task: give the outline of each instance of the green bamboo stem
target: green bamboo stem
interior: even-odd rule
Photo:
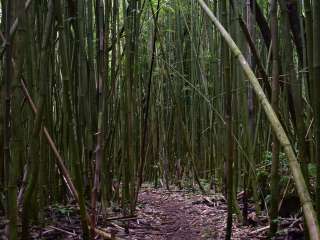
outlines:
[[[309,0],[303,0],[305,13],[305,23],[306,43],[307,61],[307,65],[309,84],[309,93],[311,101],[311,105],[313,106],[314,102],[314,95],[313,91],[314,83],[313,77],[314,79],[313,70],[313,20],[311,4],[311,1]]]
[[[70,176],[70,175],[65,165],[62,157],[58,150],[56,145],[53,140],[48,130],[44,125],[43,127],[44,135],[54,154],[56,158],[56,163],[62,176],[63,180],[64,181],[66,185],[68,190],[69,190],[71,195],[78,201],[78,194]],[[34,114],[37,114],[38,110],[32,99],[26,86],[23,80],[20,81],[22,88],[22,90]]]
[[[320,219],[320,98],[317,96],[319,92],[320,88],[320,49],[319,45],[320,37],[320,31],[319,27],[320,21],[320,13],[319,15],[320,7],[320,1],[313,1],[313,59],[313,108],[315,124],[314,125],[314,133],[316,141],[315,152],[317,153],[315,154],[316,158],[315,161],[317,165],[316,189],[316,210],[318,215],[318,219]]]
[[[263,83],[265,88],[267,92],[267,95],[270,99],[271,93],[271,89],[270,85],[268,81],[268,76],[262,62],[260,57],[259,56],[258,51],[252,38],[249,30],[246,23],[245,22],[238,11],[238,9],[234,2],[232,0],[231,2],[234,9],[234,10],[238,16],[238,18],[239,24],[244,35],[249,46],[253,56],[255,60],[259,71],[262,77]]]
[[[226,133],[225,142],[226,146],[225,161],[225,177],[226,179],[225,184],[227,203],[227,219],[226,234],[225,239],[230,240],[232,235],[232,227],[233,203],[233,161],[234,163],[233,150],[234,147],[232,131],[233,133],[232,119],[233,121],[232,106],[232,85],[230,57],[230,51],[226,42],[221,39],[222,55],[222,61],[223,69],[222,74],[225,85],[225,89],[226,93],[224,101],[224,105],[226,126]],[[223,0],[221,4],[221,17],[222,21],[227,28],[229,28],[228,14],[227,7],[227,0]]]
[[[39,109],[36,114],[32,134],[33,139],[32,140],[30,150],[30,159],[31,159],[29,175],[29,181],[27,185],[23,203],[22,220],[22,235],[23,239],[28,239],[29,235],[29,224],[32,210],[30,207],[32,200],[36,195],[38,191],[35,191],[38,180],[39,174],[39,149],[41,137],[39,137],[42,133],[43,116],[44,116],[46,98],[47,94],[45,81],[47,77],[48,71],[48,51],[47,46],[53,20],[53,2],[52,0],[48,2],[48,10],[44,27],[42,40],[40,54],[40,61],[39,82],[40,93],[39,102]]]
[[[257,79],[252,70],[249,66],[243,55],[238,47],[229,34],[221,24],[203,0],[197,0],[206,14],[211,20],[223,37],[228,44],[234,55],[238,60],[250,82],[262,106],[274,132],[284,150],[287,155],[289,164],[293,177],[295,184],[302,206],[303,210],[306,220],[311,240],[316,240],[320,239],[320,234],[318,222],[315,211],[313,207],[312,201],[305,182],[301,169],[289,140],[276,114],[270,104]]]
[[[9,34],[5,36],[4,42],[2,44],[0,48],[0,56],[2,57],[5,51],[5,48],[8,42],[10,42],[11,39],[14,35],[17,30],[19,23],[19,17],[17,17],[10,26]],[[24,11],[26,12],[29,8],[32,2],[32,0],[27,0],[25,4],[25,8]]]
[[[277,219],[278,215],[279,189],[279,155],[280,149],[278,140],[275,132],[273,132],[272,137],[272,155],[271,178],[271,197],[269,214],[270,218],[270,223],[269,236],[272,237],[275,235],[278,227],[278,223]],[[277,14],[278,4],[277,0],[272,0],[270,6],[271,22],[271,26],[272,52],[272,88],[271,105],[276,114],[278,114],[279,108],[279,68],[278,37],[278,23]]]
[[[152,48],[151,61],[149,71],[149,75],[147,92],[146,101],[146,108],[144,114],[143,124],[142,141],[140,151],[140,158],[139,162],[137,178],[137,182],[135,196],[135,206],[138,196],[139,190],[143,181],[143,172],[145,164],[146,152],[146,145],[148,128],[148,124],[149,118],[148,120],[149,113],[150,99],[152,84],[152,77],[154,68],[156,47],[157,35],[158,26],[157,26],[160,9],[160,0],[158,0],[157,4],[156,15],[154,19],[154,31],[152,37],[153,42],[152,43]],[[152,14],[153,15],[154,15],[154,11],[152,6],[152,2],[150,0],[150,6]]]
[[[59,169],[63,179],[67,187],[71,194],[80,205],[79,200],[78,193],[74,184],[66,167],[65,167],[63,159],[58,150],[55,143],[54,142],[47,129],[44,125],[42,128],[43,128],[44,135],[48,142],[56,158],[56,163]],[[22,89],[26,97],[31,108],[36,115],[38,111],[38,110],[32,99],[26,86],[22,80],[21,79],[21,83]],[[96,228],[94,230],[96,234],[106,239],[112,239],[112,235]],[[91,227],[91,219],[88,213],[87,212],[85,213],[86,217],[86,221],[89,227],[90,225]],[[116,238],[114,239],[118,239],[120,238]]]
[[[3,150],[5,165],[5,176],[7,191],[7,212],[6,212],[9,222],[9,229],[8,234],[9,239],[16,240],[17,238],[17,213],[16,196],[17,192],[16,179],[16,166],[17,164],[11,156],[12,146],[11,147],[12,121],[11,113],[12,103],[11,96],[12,92],[13,72],[12,59],[13,45],[10,39],[10,28],[12,17],[13,5],[11,1],[7,1],[6,6],[5,36],[8,42],[6,42],[5,47],[5,55],[3,72],[4,80],[4,122],[4,128],[3,133],[4,139],[3,146]]]

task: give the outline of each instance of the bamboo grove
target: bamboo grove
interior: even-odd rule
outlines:
[[[96,228],[98,210],[116,203],[120,205],[124,216],[135,213],[140,186],[146,182],[169,189],[174,185],[180,188],[194,187],[205,193],[209,191],[223,192],[228,204],[228,217],[226,227],[226,239],[231,239],[234,214],[246,224],[248,217],[248,201],[253,199],[257,215],[266,208],[270,221],[270,237],[276,234],[279,205],[287,193],[298,195],[304,215],[306,235],[310,234],[310,239],[320,239],[318,221],[320,213],[320,100],[317,96],[320,89],[320,2],[316,0],[172,0],[25,0],[1,0],[1,13],[0,150],[0,211],[8,220],[8,239],[28,239],[30,226],[43,221],[42,210],[53,203],[64,203],[74,200],[78,205],[84,239],[94,239],[95,234],[110,239],[110,234]],[[236,197],[239,192],[243,193],[243,210],[240,211]]]

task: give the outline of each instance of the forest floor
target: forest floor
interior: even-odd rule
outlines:
[[[156,189],[145,187],[140,191],[136,215],[128,219],[121,219],[120,208],[112,207],[112,215],[110,208],[107,215],[101,211],[98,220],[98,227],[107,232],[113,232],[117,238],[121,239],[144,240],[171,240],[224,239],[226,223],[227,207],[223,196],[218,194],[210,195],[203,195],[196,192],[184,190],[173,190],[169,191],[162,189]],[[41,227],[35,225],[32,229],[32,239],[81,239],[81,231],[77,208],[71,204],[69,205],[54,205],[46,210],[44,216],[44,222]],[[257,217],[251,207],[249,213],[249,224],[245,226],[235,216],[233,226],[232,239],[266,239],[268,228],[267,216]],[[279,223],[280,227],[279,236],[275,239],[294,240],[304,239],[301,218],[292,218],[281,218]],[[3,227],[0,223],[0,240],[3,232]],[[111,216],[120,218],[111,220]]]
[[[156,189],[146,189],[140,193],[139,200],[138,221],[130,223],[132,231],[125,239],[154,239],[161,240],[206,239],[224,239],[225,229],[225,221],[227,212],[227,208],[223,197],[220,195],[205,196],[186,191],[168,191]],[[255,239],[250,234],[256,228],[248,226],[239,226],[234,223],[233,230],[233,239]]]
[[[214,239],[219,240],[225,238],[225,232],[227,212],[227,208],[225,200],[223,196],[218,194],[210,195],[204,195],[182,190],[170,191],[158,189],[143,189],[139,196],[139,202],[137,214],[137,221],[131,222],[129,234],[120,234],[126,239],[135,239],[140,240],[144,239],[157,240],[181,240],[186,239],[190,240],[205,239]],[[236,240],[241,239],[267,239],[268,227],[267,217],[257,217],[252,207],[251,209],[248,218],[248,225],[243,225],[235,216],[232,233],[232,239]],[[297,218],[280,218],[280,230],[276,239],[295,240],[303,239],[303,233],[301,219]]]

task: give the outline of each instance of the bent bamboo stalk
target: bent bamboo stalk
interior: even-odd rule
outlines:
[[[53,152],[56,157],[56,163],[62,175],[64,181],[71,194],[75,199],[79,204],[79,198],[78,193],[75,187],[68,171],[63,162],[63,159],[59,152],[57,148],[46,127],[44,125],[43,130],[46,138]],[[38,111],[36,105],[35,105],[23,80],[21,79],[20,84],[21,82],[22,89],[25,96],[32,110],[36,115]],[[94,232],[104,239],[113,239],[120,240],[120,238],[115,237],[111,234],[103,231],[97,228],[94,228]],[[88,213],[86,211],[86,219],[89,227],[89,229],[92,224],[91,219]]]
[[[239,62],[250,82],[263,108],[271,126],[286,154],[288,158],[289,167],[290,167],[298,194],[301,202],[309,233],[311,240],[320,240],[320,232],[318,222],[315,211],[313,207],[312,201],[309,193],[298,161],[288,138],[279,120],[271,106],[256,77],[240,50],[231,37],[203,0],[198,0],[200,5],[206,14],[211,20],[218,30]]]

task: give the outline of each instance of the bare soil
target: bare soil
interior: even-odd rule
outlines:
[[[160,189],[143,188],[140,193],[137,208],[136,216],[126,219],[110,220],[110,217],[117,217],[121,218],[121,213],[118,208],[114,207],[100,212],[98,220],[98,227],[107,232],[112,232],[119,239],[146,240],[181,240],[224,239],[225,233],[227,209],[225,201],[222,195],[217,194],[207,195],[198,194],[190,191],[180,190],[169,191]],[[73,204],[62,206],[53,206],[47,209],[44,214],[44,219],[42,223],[32,228],[32,239],[54,240],[59,239],[82,239],[81,234],[81,230],[77,207]],[[232,239],[236,240],[245,239],[267,239],[268,227],[267,216],[257,217],[251,206],[249,217],[249,224],[245,226],[234,216]],[[304,239],[303,229],[301,217],[291,217],[289,218],[280,218],[279,222],[280,228],[277,240],[295,240]],[[0,220],[0,239],[6,239],[4,232],[6,222],[3,217]]]
[[[202,195],[198,195],[184,191],[174,191],[154,190],[146,189],[140,193],[139,197],[138,216],[138,221],[130,223],[130,234],[126,236],[126,239],[149,239],[160,240],[207,239],[224,239],[225,231],[225,224],[227,209],[222,195],[213,195],[209,197],[205,197]],[[252,226],[245,226],[235,223],[233,227],[233,239],[261,239],[249,234],[256,229]]]

